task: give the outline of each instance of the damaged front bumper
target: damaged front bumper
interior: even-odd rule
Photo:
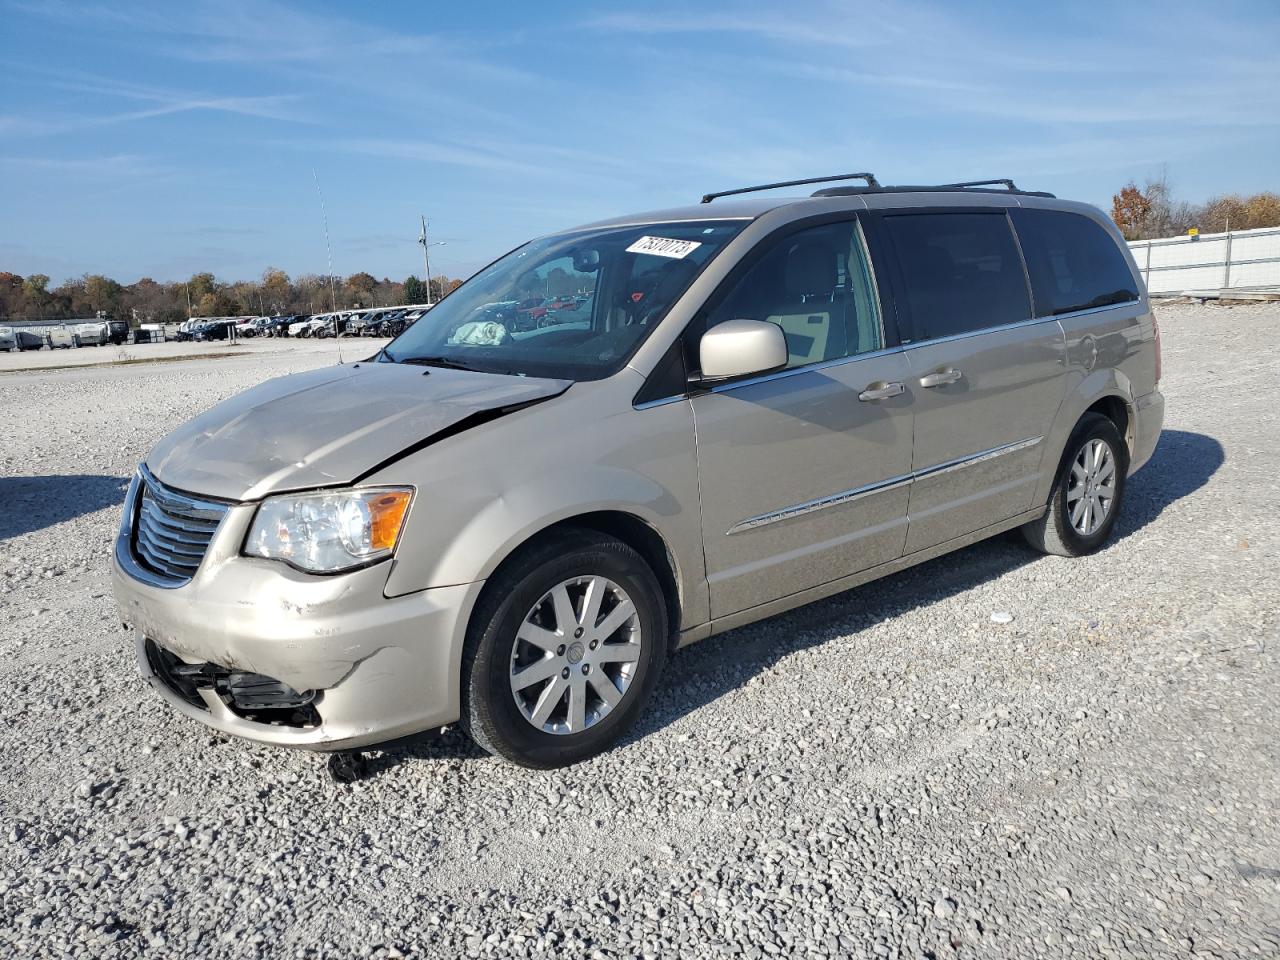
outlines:
[[[225,732],[267,744],[327,750],[367,746],[452,723],[458,718],[459,665],[467,618],[482,583],[435,588],[389,599],[384,594],[390,562],[336,576],[310,576],[278,563],[238,555],[255,506],[233,505],[221,522],[195,575],[180,587],[165,587],[151,581],[132,553],[130,512],[133,508],[132,490],[112,564],[114,590],[125,625],[134,630],[140,674],[180,713]]]

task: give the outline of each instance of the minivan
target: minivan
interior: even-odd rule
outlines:
[[[483,749],[529,767],[555,767],[592,757],[635,723],[671,654],[682,646],[817,600],[1017,527],[1035,550],[1077,558],[1105,545],[1123,508],[1126,478],[1150,458],[1162,428],[1159,331],[1134,261],[1116,228],[1098,209],[999,181],[892,188],[863,173],[707,194],[700,204],[603,221],[532,240],[485,267],[372,358],[273,379],[211,408],[157,443],[131,482],[114,554],[114,589],[143,675],[176,711],[225,732],[269,744],[345,752],[458,722]],[[534,298],[553,288],[586,294],[573,322],[530,327],[497,319],[491,305]],[[723,197],[831,181],[810,197]]]

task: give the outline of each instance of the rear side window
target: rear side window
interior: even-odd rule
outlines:
[[[1111,235],[1101,226],[1086,216],[1056,210],[1016,209],[1012,215],[1031,279],[1037,316],[1053,316],[1079,310],[1138,300],[1137,285],[1125,259]]]
[[[915,341],[951,336],[1027,320],[1032,314],[1022,263],[1004,210],[990,212],[898,214],[884,216],[883,223],[898,257],[905,288],[904,292]]]

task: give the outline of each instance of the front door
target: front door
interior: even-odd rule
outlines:
[[[908,385],[916,394],[909,531],[905,551],[909,554],[988,527],[1029,509],[1044,463],[1056,466],[1043,445],[1065,391],[1065,342],[1062,329],[1053,318],[1033,319],[1025,273],[1009,221],[1003,209],[977,211],[893,213],[882,216],[883,233],[898,262],[905,351],[910,367]]]
[[[718,387],[691,400],[696,425],[703,531],[713,619],[826,583],[901,556],[905,538],[912,444],[912,392],[904,387],[911,368],[902,350],[887,348],[874,285],[858,221],[850,219],[807,228],[762,243],[737,281],[691,325],[689,341],[695,358],[697,338],[710,325],[740,317],[771,321],[784,328],[790,358],[787,370]]]

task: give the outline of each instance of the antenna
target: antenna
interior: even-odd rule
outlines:
[[[335,339],[338,340],[339,364],[343,363],[341,339],[337,328],[338,320],[336,313],[336,293],[334,287],[334,278],[329,231],[327,221],[327,213],[321,189],[314,166],[312,170],[320,204],[325,237],[328,268],[329,283],[331,295],[331,308],[335,315],[333,319],[335,330]]]

